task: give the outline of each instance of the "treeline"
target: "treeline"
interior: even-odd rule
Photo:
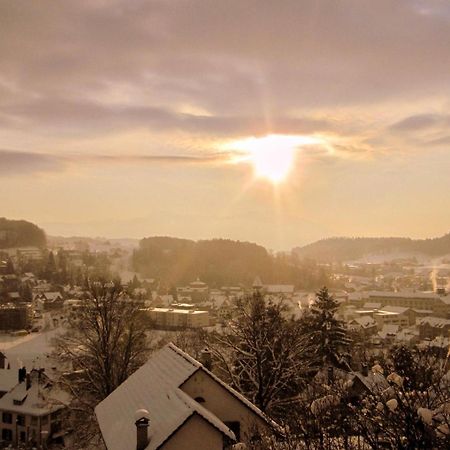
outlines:
[[[416,252],[431,256],[442,256],[450,253],[450,233],[438,238],[413,240],[409,238],[332,238],[320,240],[306,246],[294,249],[294,251],[298,256],[312,258],[319,261],[346,261],[361,258],[370,254],[380,254],[394,252],[400,252],[411,253]]]
[[[132,260],[134,269],[144,277],[158,279],[163,284],[170,286],[188,283],[198,278],[213,287],[228,285],[242,284],[247,286],[252,284],[256,276],[260,277],[264,284],[275,283],[284,283],[293,284],[300,288],[313,288],[322,286],[330,280],[326,269],[309,260],[300,260],[294,255],[283,254],[279,255],[272,255],[263,247],[253,243],[221,239],[195,241],[168,237],[150,237],[141,240],[139,247],[133,254]]]
[[[46,237],[45,232],[34,224],[23,220],[9,220],[5,218],[0,218],[0,248],[4,249],[14,247],[28,246],[45,247],[46,245]]]

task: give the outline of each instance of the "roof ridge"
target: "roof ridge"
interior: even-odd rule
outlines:
[[[169,348],[197,368],[204,367],[201,363],[187,353],[182,350],[173,343],[169,342],[165,347]]]

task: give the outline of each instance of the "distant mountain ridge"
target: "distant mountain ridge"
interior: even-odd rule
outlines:
[[[45,232],[36,225],[30,222],[23,220],[10,220],[3,217],[0,220],[0,249],[29,246],[42,247],[46,247],[46,237]]]
[[[450,253],[450,233],[441,237],[426,239],[397,238],[393,237],[387,238],[355,238],[339,237],[323,239],[308,245],[301,247],[294,248],[292,251],[302,258],[310,258],[319,261],[346,261],[359,259],[369,255],[378,254],[383,254],[396,252],[409,253],[419,253],[431,257],[443,256]]]

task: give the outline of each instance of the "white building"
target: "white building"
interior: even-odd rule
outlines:
[[[179,308],[163,308],[153,307],[146,310],[148,313],[150,320],[152,321],[156,328],[166,329],[191,328],[200,328],[210,326],[210,321],[209,312],[207,311]]]

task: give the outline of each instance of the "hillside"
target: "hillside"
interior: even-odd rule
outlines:
[[[293,251],[301,258],[310,258],[320,261],[346,261],[358,259],[365,257],[369,255],[394,253],[415,254],[419,253],[431,257],[436,257],[446,255],[450,253],[450,233],[441,237],[429,239],[419,239],[415,240],[408,238],[334,238],[324,239],[302,247],[295,248]]]
[[[46,236],[44,231],[34,224],[30,222],[22,220],[9,220],[5,218],[0,218],[0,249],[29,246],[44,247],[46,244]]]
[[[325,275],[320,268],[311,262],[300,264],[296,259],[286,255],[282,256],[275,256],[271,254],[263,247],[253,243],[221,239],[195,241],[168,237],[149,237],[140,241],[139,249],[135,250],[132,260],[134,269],[144,277],[157,278],[165,285],[169,286],[180,285],[190,282],[198,278],[212,286],[216,287],[240,284],[250,285],[256,276],[260,276],[264,283],[289,283],[304,287],[318,287],[326,281]]]

